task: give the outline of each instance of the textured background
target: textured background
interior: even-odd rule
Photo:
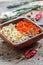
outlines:
[[[24,51],[24,49],[17,52],[16,52],[6,44],[5,42],[3,42],[3,40],[0,39],[0,65],[43,65],[43,39],[40,40],[40,41],[36,42],[36,44],[32,45],[33,48],[37,49],[38,52],[37,53],[34,57],[28,60],[21,61],[20,63],[16,64],[16,62],[17,60],[15,60],[15,57],[17,54],[19,54],[19,53],[21,54]],[[2,12],[2,11],[6,11],[6,9],[5,8],[3,8],[5,5],[4,6],[2,5],[3,3],[0,3],[0,12]],[[22,0],[16,0],[16,1],[14,0],[16,2],[17,1],[21,2]],[[8,0],[3,0],[3,1],[8,1]],[[2,0],[0,0],[0,2],[2,2]],[[23,1],[27,1],[27,0],[23,0]],[[12,0],[9,0],[9,1],[12,1]],[[29,1],[29,0],[28,0]],[[31,0],[32,1],[32,0]],[[7,3],[6,4],[7,4]],[[27,48],[27,47],[26,47]],[[9,53],[9,54],[8,54]]]

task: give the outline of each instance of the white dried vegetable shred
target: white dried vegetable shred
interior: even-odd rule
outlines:
[[[1,30],[0,28],[0,33],[1,33],[7,37],[7,38],[13,42],[18,42],[28,38],[30,38],[26,35],[24,35],[19,32],[15,27],[15,25],[11,24],[7,25],[9,26],[4,26]]]

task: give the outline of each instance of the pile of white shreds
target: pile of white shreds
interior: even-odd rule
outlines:
[[[20,33],[15,27],[16,26],[12,24],[8,24],[10,25],[4,26],[1,30],[0,28],[0,33],[4,35],[10,40],[13,42],[18,42],[26,39],[29,38],[28,36]]]

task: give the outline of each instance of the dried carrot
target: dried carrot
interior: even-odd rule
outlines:
[[[39,31],[38,27],[31,23],[32,22],[23,21],[19,21],[21,22],[17,23],[17,25],[16,29],[22,33],[29,34],[31,29],[32,29],[34,34],[37,35],[35,34],[39,33]]]

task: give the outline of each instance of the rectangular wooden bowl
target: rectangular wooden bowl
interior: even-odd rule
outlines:
[[[23,48],[36,42],[42,38],[43,38],[43,31],[41,27],[37,25],[32,21],[26,17],[21,17],[16,19],[15,19],[5,23],[1,24],[0,23],[0,28],[3,28],[1,27],[11,24],[9,23],[15,24],[22,20],[25,21],[25,20],[30,22],[36,26],[40,29],[41,33],[40,33],[36,36],[34,36],[31,38],[27,40],[25,40],[21,42],[16,43],[12,43],[10,39],[9,41],[8,37],[7,39],[5,35],[1,34],[0,35],[0,36],[6,43],[7,41],[7,45],[8,44],[13,48],[18,49],[22,49]]]

